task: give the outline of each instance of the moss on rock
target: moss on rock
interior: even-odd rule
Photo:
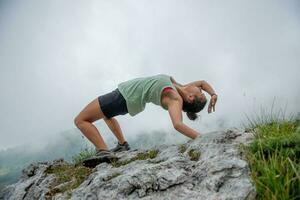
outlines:
[[[189,150],[188,155],[189,155],[191,160],[196,161],[198,161],[201,154],[202,153],[194,149],[190,149],[192,150]]]
[[[158,155],[159,151],[160,150],[155,149],[151,149],[153,150],[150,150],[146,152],[139,152],[136,156],[131,158],[132,159],[122,161],[116,160],[111,160],[111,163],[113,167],[118,167],[129,164],[130,163],[136,160],[141,160],[152,159],[156,157]]]
[[[82,166],[76,166],[71,164],[65,163],[61,163],[63,164],[55,165],[51,165],[45,172],[48,174],[54,174],[56,178],[54,183],[51,186],[49,192],[46,193],[46,199],[51,199],[52,196],[58,193],[63,193],[67,192],[70,196],[71,191],[76,188],[91,174],[92,170],[89,168]]]
[[[179,144],[178,150],[180,153],[184,153],[185,152],[187,148],[185,144],[181,144],[180,146]]]

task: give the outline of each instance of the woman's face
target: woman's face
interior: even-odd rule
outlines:
[[[203,102],[206,100],[206,97],[202,91],[201,88],[195,86],[191,86],[187,88],[187,94],[188,94],[186,98],[188,98],[185,100],[189,103],[192,103],[196,97],[198,97],[202,103]]]

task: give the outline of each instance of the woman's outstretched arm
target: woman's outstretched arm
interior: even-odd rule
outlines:
[[[204,80],[198,80],[200,81],[195,81],[188,84],[187,85],[195,85],[195,86],[200,88],[202,89],[212,96],[212,95],[216,94],[213,88],[209,83]],[[176,80],[172,77],[171,76],[171,81],[176,84],[180,86],[187,86],[185,85],[183,85],[175,81]]]
[[[189,85],[193,85],[200,88],[205,91],[211,96],[215,94],[216,94],[213,88],[209,83],[204,80],[198,80],[200,81],[196,81],[189,83]]]
[[[186,136],[191,138],[194,139],[201,135],[196,131],[184,124],[182,120],[182,100],[177,99],[173,99],[169,98],[166,103],[167,105],[169,114],[174,128],[178,131]]]
[[[215,105],[217,101],[218,97],[212,86],[204,80],[198,80],[200,81],[195,81],[188,84],[195,85],[197,87],[198,87],[205,91],[211,96],[210,101],[208,107],[208,113],[212,113],[210,112],[215,111]]]

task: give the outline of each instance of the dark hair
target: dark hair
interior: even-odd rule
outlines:
[[[191,103],[189,103],[185,101],[183,101],[183,105],[182,109],[185,113],[186,112],[187,117],[191,120],[195,120],[199,117],[198,116],[196,113],[201,111],[205,106],[207,102],[206,98],[204,102],[201,102],[199,98],[197,97],[195,97],[194,101]]]

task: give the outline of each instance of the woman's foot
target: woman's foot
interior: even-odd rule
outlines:
[[[118,142],[117,146],[114,148],[109,151],[116,152],[126,151],[130,150],[130,147],[127,141],[126,141],[122,144],[121,144]]]
[[[84,160],[83,161],[83,166],[90,167],[94,167],[103,162],[105,162],[109,163],[113,160],[118,159],[114,154],[112,151],[106,150],[96,150],[96,154],[93,156]]]
[[[101,150],[96,150],[96,152],[95,156],[103,156],[112,155],[113,153],[113,152],[109,150],[105,150],[99,149]]]

